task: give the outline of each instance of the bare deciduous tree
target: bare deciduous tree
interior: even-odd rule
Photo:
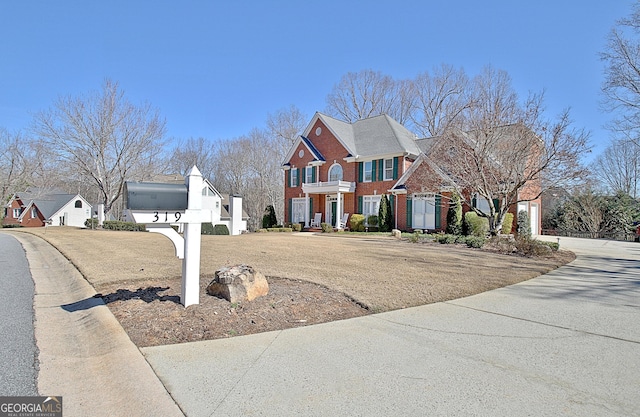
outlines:
[[[437,156],[439,163],[448,177],[449,185],[463,195],[465,190],[489,202],[486,208],[474,208],[478,214],[489,219],[490,232],[495,235],[501,230],[504,217],[509,208],[521,201],[537,199],[545,188],[552,185],[561,186],[585,175],[580,159],[588,149],[588,134],[581,130],[572,129],[568,112],[564,112],[553,122],[543,118],[543,99],[541,95],[530,97],[525,103],[520,104],[507,74],[487,67],[481,75],[474,79],[473,104],[465,114],[465,125],[471,130],[447,129],[443,135],[436,139],[430,153]],[[471,207],[471,201],[465,201]]]
[[[154,166],[163,150],[165,122],[160,117],[158,113],[147,104],[136,106],[129,102],[116,82],[105,80],[101,93],[93,93],[86,97],[65,97],[58,99],[51,109],[38,113],[34,118],[33,131],[43,144],[55,153],[60,163],[64,164],[70,172],[76,172],[81,175],[83,182],[94,184],[105,207],[105,214],[109,213],[113,205],[121,196],[125,181],[148,177],[154,170]]]
[[[640,42],[637,37],[640,32],[640,3],[635,3],[630,17],[618,20],[617,26],[613,28],[609,35],[606,49],[601,55],[602,60],[606,62],[605,77],[603,88],[606,108],[615,113],[616,117],[610,125],[611,130],[615,132],[623,132],[627,137],[631,137],[637,144],[640,131]]]
[[[351,122],[386,113],[400,123],[405,124],[410,120],[409,115],[413,105],[413,99],[411,95],[410,82],[396,81],[391,77],[372,70],[366,70],[356,73],[350,72],[343,76],[339,83],[335,85],[332,91],[327,97],[327,114]]]
[[[273,114],[269,114],[267,118],[267,132],[277,144],[278,153],[281,155],[282,160],[289,149],[298,138],[308,123],[308,117],[301,112],[296,106],[291,105],[288,109],[280,109]]]
[[[463,112],[471,106],[471,99],[469,95],[469,81],[464,71],[455,69],[451,66],[442,64],[431,73],[427,72],[418,75],[413,83],[414,109],[411,115],[416,132],[426,137],[438,136],[444,133],[445,129],[456,126],[461,127]]]
[[[614,140],[595,160],[592,167],[595,174],[600,181],[614,194],[621,192],[634,198],[638,198],[638,189],[640,178],[640,148],[632,142],[628,140]]]
[[[18,191],[22,191],[27,185],[29,181],[28,157],[26,154],[27,150],[25,141],[21,134],[11,134],[4,129],[0,129],[0,180],[1,190],[0,201],[4,203],[11,194]]]
[[[186,176],[188,171],[196,165],[205,178],[212,180],[213,176],[216,153],[215,144],[202,137],[196,138],[191,138],[184,140],[178,140],[171,153],[167,165],[170,172]]]
[[[214,166],[214,185],[219,191],[243,195],[243,205],[250,218],[248,224],[249,230],[255,230],[260,227],[264,210],[269,205],[273,205],[276,209],[282,205],[283,180],[280,168],[282,158],[274,141],[264,130],[254,129],[246,136],[227,141],[221,142],[217,148],[216,162]]]

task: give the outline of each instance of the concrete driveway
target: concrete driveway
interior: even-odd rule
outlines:
[[[640,416],[640,244],[561,238],[561,246],[575,251],[579,257],[572,263],[537,279],[463,299],[326,324],[228,339],[140,349],[183,413],[189,416],[318,416],[337,415],[360,416],[442,416]]]

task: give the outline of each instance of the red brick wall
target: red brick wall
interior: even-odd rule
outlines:
[[[343,159],[348,156],[348,152],[340,142],[323,123],[319,118],[311,128],[308,138],[325,158],[326,163],[318,168],[316,180],[320,182],[329,182],[329,170],[334,163],[339,163],[343,170],[343,181],[357,182],[355,193],[349,193],[344,195],[344,213],[358,214],[358,197],[368,195],[379,195],[386,194],[390,196],[388,190],[395,184],[397,180],[367,182],[357,183],[358,177],[358,162],[352,162],[348,163]],[[288,161],[293,169],[307,166],[312,159],[310,152],[302,142],[294,151],[292,158]],[[285,222],[289,222],[289,205],[290,199],[304,197],[301,185],[290,188],[285,171]],[[312,213],[321,212],[324,220],[326,196],[322,195],[311,195],[313,202]],[[398,200],[402,207],[393,206],[395,210],[402,210],[402,215],[398,219],[398,226],[406,224],[406,205],[402,196]],[[398,167],[398,177],[402,176],[405,171],[411,166],[412,161],[400,157]],[[301,149],[304,150],[304,155],[301,159],[298,154]],[[322,128],[320,135],[315,135],[318,127]]]
[[[10,206],[7,211],[7,215],[3,220],[3,224],[10,225],[19,224],[18,219],[13,217],[13,211],[15,208],[20,209],[21,207],[21,202],[18,200],[13,200]]]
[[[36,218],[31,218],[30,210],[25,214],[21,223],[17,220],[19,219],[13,217],[13,210],[17,208],[20,209],[23,203],[19,200],[13,200],[11,203],[11,207],[8,208],[7,215],[3,220],[3,224],[8,225],[14,225],[19,224],[24,227],[41,227],[45,225],[43,216],[38,210]]]
[[[42,215],[38,210],[37,215],[37,217],[33,218],[31,216],[31,210],[28,210],[30,211],[24,214],[22,225],[25,227],[41,227],[45,225],[43,216]]]

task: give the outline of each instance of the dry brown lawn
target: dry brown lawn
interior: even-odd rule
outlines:
[[[209,296],[201,289],[200,304],[185,309],[177,303],[180,290],[181,260],[175,257],[173,245],[168,239],[158,234],[52,227],[27,231],[44,238],[75,264],[83,275],[106,300],[133,340],[140,346],[224,337],[326,321],[455,299],[523,281],[545,273],[573,259],[573,255],[562,251],[550,258],[528,258],[457,246],[431,243],[414,243],[385,236],[295,233],[258,233],[235,236],[202,236],[201,288],[205,288],[219,267],[237,264],[249,264],[265,275],[270,283],[270,295],[241,306],[231,306],[228,302]],[[176,326],[185,320],[190,331],[178,333]]]

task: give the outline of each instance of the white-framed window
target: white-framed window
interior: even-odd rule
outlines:
[[[305,183],[313,183],[314,181],[313,177],[314,167],[312,166],[309,166],[305,167]]]
[[[207,185],[205,184],[202,189],[202,196],[215,196],[215,194],[213,190]]]
[[[13,211],[13,218],[18,218],[20,215],[20,210],[21,212],[20,208],[14,208]]]
[[[490,212],[490,205],[491,203],[485,198],[478,195],[476,195],[475,198],[475,207],[483,213],[487,214],[487,216]]]
[[[292,216],[291,223],[300,223],[305,221],[305,198],[292,198],[292,207],[291,212]]]
[[[412,222],[412,227],[415,229],[435,229],[435,225],[436,221],[435,216],[435,202],[436,198],[434,193],[422,193],[420,194],[414,194],[412,200],[412,211],[413,215]]]
[[[384,180],[393,180],[393,159],[391,158],[389,159],[384,159]]]
[[[363,162],[363,182],[372,182],[373,180],[373,161]]]
[[[290,171],[290,186],[293,187],[297,187],[299,184],[298,172],[299,172],[297,168],[292,168]]]
[[[335,163],[337,164],[332,165],[329,171],[329,181],[341,181],[343,178],[343,170],[341,166],[342,165]]]
[[[31,209],[31,218],[36,218],[37,216],[37,208],[33,207]]]
[[[363,210],[362,214],[366,217],[370,215],[378,215],[381,197],[380,195],[371,195],[369,196],[363,196],[363,205],[362,210]]]

